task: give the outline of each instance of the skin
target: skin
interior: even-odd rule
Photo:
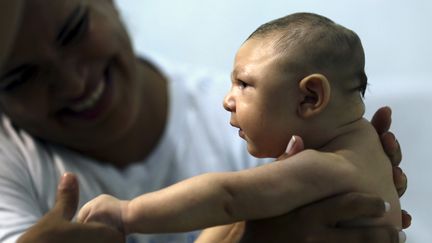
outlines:
[[[280,75],[280,71],[276,68],[274,63],[278,61],[278,56],[274,55],[272,48],[264,42],[253,39],[243,44],[236,56],[234,71],[232,73],[232,86],[230,91],[226,96],[224,100],[224,108],[231,113],[231,118],[230,122],[232,126],[239,128],[239,135],[247,141],[249,153],[256,157],[278,157],[285,149],[284,145],[288,144],[289,139],[293,135],[293,131],[287,131],[286,127],[296,127],[300,126],[299,122],[293,119],[291,114],[296,114],[296,103],[291,102],[298,98],[297,89],[293,86],[294,82],[284,82],[285,76]],[[286,80],[296,79],[296,77],[288,76]]]
[[[272,151],[262,151],[268,144],[297,132],[301,129],[292,124],[307,125],[322,132],[318,136],[306,137],[310,144],[318,144],[320,151],[330,151],[333,155],[323,167],[318,164],[326,163],[326,154],[320,154],[320,163],[310,164],[312,154],[304,155],[308,158],[275,163],[255,168],[264,170],[254,176],[264,178],[258,185],[275,184],[281,180],[275,171],[282,171],[283,167],[271,171],[264,169],[270,166],[286,165],[286,173],[282,173],[287,185],[297,185],[295,190],[289,188],[285,191],[289,196],[277,196],[284,205],[283,211],[275,212],[278,207],[273,204],[275,200],[263,199],[276,192],[270,188],[264,189],[265,193],[255,189],[252,170],[230,174],[204,175],[181,182],[166,189],[137,197],[130,201],[122,201],[108,195],[102,195],[86,204],[80,211],[77,218],[78,222],[101,222],[128,233],[155,233],[188,231],[211,225],[236,222],[240,219],[260,218],[290,211],[298,206],[347,190],[342,188],[356,188],[348,190],[375,193],[386,199],[391,204],[391,212],[385,214],[379,225],[391,224],[399,228],[401,215],[398,200],[390,174],[390,162],[380,148],[376,134],[368,122],[362,118],[364,107],[359,92],[354,92],[334,84],[331,85],[325,76],[318,74],[309,75],[298,82],[294,80],[284,80],[289,75],[281,75],[278,59],[274,59],[275,54],[270,46],[261,39],[250,39],[240,49],[236,57],[233,86],[225,101],[233,103],[224,107],[231,112],[231,124],[238,125],[251,150],[272,157]],[[321,171],[314,180],[321,181],[322,187],[302,183],[302,178],[311,178],[311,171]],[[348,100],[353,100],[342,116],[334,116]],[[240,198],[234,205],[226,206],[227,198]],[[255,195],[255,204],[247,203],[249,195]],[[159,205],[172,201],[176,202],[167,208]],[[366,146],[368,153],[367,157],[361,156]],[[334,167],[336,158],[342,159],[338,166]],[[341,150],[350,151],[349,155],[336,152]],[[195,191],[193,198],[187,196],[189,191]],[[266,173],[273,176],[261,177]],[[285,186],[280,186],[279,190],[284,190]],[[228,206],[230,213],[225,212]],[[369,147],[364,144],[374,144]]]
[[[242,238],[241,242],[262,242],[265,238],[265,242],[351,242],[355,243],[366,242],[376,243],[381,242],[399,242],[399,230],[392,227],[380,227],[357,229],[359,228],[343,228],[337,225],[341,222],[345,222],[359,218],[377,218],[383,216],[385,212],[382,199],[369,195],[354,193],[350,193],[322,200],[300,208],[286,215],[274,218],[247,222],[246,224],[236,225],[233,230],[229,227],[216,229],[212,228],[207,233],[208,237],[218,237],[215,239],[223,239],[228,242],[238,242],[238,238]],[[371,121],[380,137],[385,152],[390,159],[393,166],[393,171],[402,171],[399,167],[402,158],[400,147],[393,133],[389,132],[391,121],[391,110],[387,107],[383,107],[376,112]],[[407,183],[407,176],[394,172],[394,182],[399,195],[402,196],[406,189]],[[305,149],[301,138],[297,137],[291,151],[283,155],[281,159],[286,156],[290,156]],[[406,211],[402,211],[402,229],[408,228],[411,224],[411,217]],[[302,228],[292,229],[285,226],[294,224],[307,225],[307,228]],[[309,215],[309,217],[315,217],[313,221],[306,219],[305,215]],[[335,205],[339,210],[337,211],[331,210]]]
[[[231,125],[238,128],[240,136],[246,140],[249,152],[256,157],[277,157],[284,152],[285,146],[293,135],[298,135],[305,139],[307,148],[320,149],[339,134],[348,132],[347,125],[361,119],[364,113],[364,105],[359,92],[352,92],[353,82],[338,82],[345,77],[351,75],[351,67],[347,67],[342,71],[329,68],[320,72],[315,69],[309,71],[306,67],[288,68],[292,65],[290,60],[296,60],[296,62],[306,62],[305,53],[299,50],[289,52],[290,54],[280,55],[273,47],[274,38],[250,38],[243,44],[236,55],[232,77],[232,87],[224,100],[224,108],[231,113]]]
[[[9,11],[3,12],[0,16],[0,30],[2,31],[2,35],[0,37],[0,71],[4,61],[8,56],[12,40],[15,36],[16,28],[15,28],[18,23],[19,22],[22,10],[22,0],[12,1],[4,0],[0,0],[0,9],[6,9]]]
[[[238,51],[235,59],[231,91],[225,97],[224,108],[231,113],[231,124],[240,129],[240,135],[247,141],[249,153],[267,157],[275,157],[282,154],[290,138],[295,134],[301,136],[307,148],[330,153],[334,157],[322,168],[316,163],[302,162],[296,167],[294,161],[290,162],[288,171],[296,171],[291,175],[285,174],[288,185],[302,178],[314,178],[312,171],[320,171],[317,179],[323,187],[316,190],[307,187],[296,194],[301,196],[289,199],[287,206],[297,200],[319,195],[333,195],[347,190],[376,193],[392,204],[392,211],[385,220],[386,223],[392,222],[397,227],[400,223],[400,214],[399,201],[391,181],[390,164],[382,150],[375,132],[363,115],[365,110],[360,91],[352,91],[353,82],[341,82],[337,76],[354,76],[350,70],[356,70],[354,62],[360,61],[347,62],[341,69],[327,68],[323,71],[327,74],[313,73],[302,67],[290,68],[292,60],[304,60],[301,46],[285,55],[278,55],[272,44],[274,37],[256,37],[246,41]],[[326,154],[322,153],[320,159],[312,159],[325,163]],[[342,158],[343,164],[334,165],[338,158]],[[327,180],[324,175],[332,175]],[[356,178],[353,182],[350,178]],[[301,182],[297,188],[301,188]]]
[[[207,229],[198,238],[197,243],[216,242],[291,242],[295,243],[312,242],[351,242],[355,243],[366,242],[375,243],[388,242],[399,242],[399,230],[388,226],[368,228],[343,228],[339,226],[339,222],[345,222],[362,218],[381,218],[385,213],[384,203],[382,199],[374,196],[357,193],[348,193],[325,199],[302,207],[288,214],[273,218],[238,223],[233,225],[215,227]],[[401,161],[401,151],[397,141],[392,133],[388,131],[391,121],[391,110],[387,106],[378,110],[371,121],[381,138],[386,153],[391,160],[394,170],[401,170],[398,166]],[[281,156],[278,161],[304,150],[304,145],[302,139],[296,136],[295,142],[289,144],[290,149]],[[407,177],[403,176],[395,176],[395,185],[398,192],[402,192],[406,190]],[[408,228],[411,223],[411,216],[403,210],[402,221],[402,228]],[[289,225],[300,225],[303,227],[286,227]],[[335,206],[339,210],[334,210]],[[310,220],[312,216],[314,220]]]
[[[123,234],[111,228],[101,224],[94,223],[82,225],[82,224],[70,223],[77,209],[79,198],[78,199],[79,191],[77,178],[72,174],[65,174],[61,179],[57,191],[57,196],[55,205],[52,210],[45,215],[16,242],[19,243],[38,243],[63,242],[68,243],[77,242],[91,242],[120,243],[125,242]]]
[[[111,0],[72,0],[68,1],[44,0],[32,0],[25,3],[20,27],[9,59],[5,63],[0,79],[0,105],[2,110],[19,126],[35,136],[54,143],[58,143],[91,157],[123,167],[146,156],[156,144],[163,130],[166,119],[167,105],[166,82],[162,76],[135,58],[128,36],[118,17],[117,11]],[[71,112],[70,108],[86,100],[103,83],[105,87],[102,101],[96,102],[101,108],[89,112],[93,115]],[[79,34],[74,35],[71,41],[64,43],[57,38],[62,28],[78,7],[82,9],[71,23],[71,30],[84,18],[84,14],[87,9],[89,22],[79,27]],[[31,67],[31,71],[22,71],[7,75],[11,71],[23,65]],[[110,136],[106,136],[106,131],[110,131]]]
[[[166,83],[161,74],[136,59],[132,52],[126,32],[118,19],[117,12],[111,0],[70,0],[66,1],[46,0],[27,0],[24,6],[23,18],[18,26],[11,22],[6,29],[0,25],[2,36],[10,36],[7,28],[16,27],[18,35],[11,50],[10,41],[0,42],[0,50],[10,50],[11,56],[6,60],[1,68],[1,77],[9,70],[24,64],[34,64],[43,70],[28,83],[11,93],[0,91],[0,107],[20,126],[36,136],[54,143],[62,144],[83,154],[106,162],[122,168],[148,154],[157,143],[166,121],[167,102]],[[73,175],[64,177],[58,191],[55,206],[19,239],[19,243],[82,242],[122,242],[123,238],[121,233],[97,224],[80,225],[70,221],[76,210],[78,199],[78,186]],[[115,60],[112,70],[113,82],[116,87],[112,104],[103,117],[92,120],[56,117],[56,112],[75,103],[86,91],[91,83],[101,80],[103,71],[110,60]],[[53,44],[59,30],[67,18],[79,4],[88,4],[93,20],[86,37],[69,47],[59,47]],[[284,225],[284,231],[288,228],[296,232],[304,232],[310,228],[310,209],[317,208],[332,213],[323,219],[321,223],[337,221],[344,212],[341,208],[320,202],[306,207],[290,217],[301,215],[302,221]],[[386,150],[391,158],[400,158],[400,147],[388,131],[390,116],[381,111],[376,113],[382,118],[374,125],[379,129],[384,127],[381,139]],[[395,173],[395,183],[400,192],[406,189],[406,176],[402,173]],[[358,229],[351,239],[361,239],[363,235],[370,235],[379,242],[379,237],[374,238],[371,229]],[[334,233],[334,242],[346,242],[346,237],[339,237],[340,233]],[[343,197],[333,199],[351,209],[353,205],[345,203]],[[13,15],[9,20],[14,19],[14,12],[9,8],[0,8]],[[303,235],[291,234],[292,239],[300,239]],[[121,108],[125,107],[128,103],[127,113],[122,114]],[[147,141],[142,141],[142,133],[146,133]],[[353,218],[363,216],[355,211]],[[364,207],[374,207],[370,201]],[[110,131],[110,137],[105,136],[106,131]],[[1,52],[1,58],[6,57],[5,53]],[[56,85],[60,79],[63,85]],[[128,94],[129,89],[137,91]],[[0,83],[3,85],[5,80],[1,78]],[[271,226],[271,220],[266,223]],[[3,12],[0,16],[7,16]],[[123,119],[120,123],[119,116]],[[19,1],[7,1],[14,3]]]
[[[279,153],[283,148],[273,141],[286,141],[293,132],[299,134],[304,132],[295,127],[299,124],[293,117],[293,112],[303,116],[308,112],[308,118],[314,115],[316,107],[311,107],[296,109],[297,103],[292,100],[304,100],[296,94],[312,90],[320,85],[308,77],[301,80],[301,74],[293,73],[286,73],[280,76],[280,71],[275,64],[278,58],[273,49],[264,39],[251,39],[243,44],[236,56],[232,78],[232,88],[225,98],[224,103],[225,109],[231,113],[231,124],[240,129],[239,135],[248,142],[248,151],[256,156],[272,156]],[[243,240],[268,241],[280,242],[287,239],[292,239],[295,233],[281,226],[288,222],[302,221],[301,219],[294,221],[288,217],[282,217],[272,220],[260,220],[247,223],[246,235]],[[232,227],[215,227],[204,232],[198,242],[217,241],[219,234],[235,240],[238,235],[233,236],[233,232],[240,232],[241,225],[237,224]],[[384,116],[390,116],[390,110],[386,108],[380,110],[374,117],[372,121],[380,135],[382,141],[396,143],[393,135],[387,132],[389,127],[389,121],[384,121]],[[380,240],[377,242],[392,242],[398,239],[395,229],[388,228],[377,230]],[[359,104],[356,109],[350,108],[351,114],[347,114],[349,120],[363,115],[364,107],[357,99],[361,100],[359,95],[351,97],[342,97],[342,101],[349,99]],[[392,162],[398,164],[401,158],[399,152],[392,154],[396,149],[384,146]],[[319,124],[329,122],[318,129],[323,132],[327,126],[334,126],[334,114],[330,114],[329,120],[319,120]],[[343,103],[337,99],[341,96],[337,92],[332,94],[332,98],[336,104]],[[334,240],[334,234],[323,234],[314,239],[320,242],[320,237],[326,237]],[[311,82],[311,80],[316,83],[303,90],[301,86],[303,82]],[[403,226],[406,227],[410,217],[403,212]],[[316,139],[307,146],[323,145]],[[360,203],[364,200],[362,196],[357,196],[351,202],[356,201]],[[381,211],[375,211],[375,216],[383,216],[382,203],[381,202]],[[328,211],[319,211],[314,218],[321,220],[320,215]],[[298,137],[299,144],[300,150],[304,147],[303,141]],[[338,114],[338,121],[347,119]],[[333,129],[329,129],[335,131],[340,128],[340,124]],[[366,235],[363,239],[368,239],[369,243],[371,237]],[[295,88],[299,79],[300,89]],[[295,242],[302,242],[300,236]],[[400,173],[400,169],[394,169],[396,173]],[[307,239],[309,234],[302,232]],[[306,130],[305,135],[311,140]],[[365,214],[366,218],[374,215]],[[329,106],[336,106],[330,102]],[[308,126],[315,126],[312,122]],[[399,195],[403,192],[398,189]],[[282,121],[280,123],[271,120]],[[264,154],[260,151],[265,149]],[[396,185],[400,183],[395,180]],[[366,207],[361,210],[368,210]]]

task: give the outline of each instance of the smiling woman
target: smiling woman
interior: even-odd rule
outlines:
[[[64,145],[104,160],[111,160],[106,153],[126,144],[143,128],[139,123],[150,123],[143,114],[140,103],[148,103],[152,96],[140,92],[143,82],[137,79],[138,70],[135,57],[129,39],[112,2],[107,0],[87,1],[42,1],[34,0],[26,2],[21,28],[17,36],[11,57],[5,64],[2,79],[0,102],[3,111],[18,125],[39,138]],[[159,125],[154,139],[161,133],[163,125]],[[145,148],[133,158],[141,157]],[[106,137],[106,131],[110,131],[110,137]]]
[[[105,193],[119,198],[128,199],[169,186],[176,182],[203,173],[219,171],[235,171],[258,166],[265,162],[251,157],[242,142],[229,125],[229,113],[223,110],[221,103],[225,88],[226,78],[216,73],[205,72],[197,67],[186,67],[181,63],[173,63],[155,55],[135,53],[113,0],[24,0],[22,8],[22,18],[14,36],[13,22],[17,22],[18,0],[0,0],[0,19],[3,62],[0,77],[0,242],[9,243],[111,243],[124,241],[124,233],[100,224],[80,224],[71,222],[77,208],[98,195]],[[358,242],[368,236],[368,242],[389,242],[389,237],[397,234],[395,229],[382,228],[372,229],[356,229],[356,234],[346,239],[346,230],[333,227],[324,228],[349,216],[355,218],[365,216],[355,210],[360,206],[380,214],[384,212],[382,200],[371,196],[356,196],[364,200],[345,200],[353,197],[348,194],[333,199],[336,203],[317,202],[294,215],[305,217],[285,225],[281,231],[288,234],[288,242],[302,242],[318,230],[332,233],[332,240],[320,239],[325,242]],[[189,232],[184,234],[134,235],[131,241],[140,243],[193,242],[198,232]],[[382,140],[395,162],[399,162],[395,153],[401,152],[394,140]],[[382,110],[380,128],[389,122],[389,113]],[[309,221],[313,217],[323,216],[322,220]],[[406,187],[403,182],[396,185],[402,190]],[[341,208],[346,208],[351,214],[347,216]],[[141,44],[151,54],[151,47]],[[244,83],[242,87],[247,92],[250,88]],[[379,133],[385,133],[388,128],[382,128]],[[271,239],[275,232],[267,235]],[[73,172],[75,176],[64,172]]]

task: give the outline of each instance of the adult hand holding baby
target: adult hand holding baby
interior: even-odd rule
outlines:
[[[124,210],[128,205],[130,201],[123,201],[109,195],[104,194],[97,197],[91,201],[85,204],[80,210],[77,217],[77,223],[86,223],[95,222],[102,223],[120,231],[127,235],[128,231],[123,222],[124,216],[123,214]]]
[[[57,190],[57,196],[55,204],[52,210],[47,213],[42,219],[25,233],[16,243],[56,243],[60,242],[65,243],[82,243],[87,242],[98,243],[118,243],[125,242],[124,235],[118,231],[102,224],[94,223],[84,224],[72,223],[71,221],[77,209],[79,192],[77,179],[74,174],[66,173],[61,179],[61,181]]]
[[[349,193],[325,199],[302,207],[288,214],[274,218],[246,222],[244,234],[242,242],[353,242],[405,242],[405,234],[392,227],[352,228],[345,228],[339,227],[339,223],[366,217],[371,218],[375,218],[383,216],[386,212],[384,201],[381,199],[373,196],[360,193]],[[387,106],[377,111],[371,121],[376,130],[379,135],[385,151],[392,163],[393,169],[395,186],[400,196],[405,192],[407,185],[407,180],[405,175],[398,166],[401,161],[401,150],[397,141],[392,133],[388,131],[391,123],[391,111]],[[303,143],[300,137],[295,136],[290,142],[287,148],[287,152],[278,158],[278,161],[300,152],[303,148]],[[410,226],[411,217],[403,210],[402,221],[403,229]]]

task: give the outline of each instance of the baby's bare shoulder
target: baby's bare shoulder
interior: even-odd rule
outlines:
[[[290,158],[285,161],[279,161],[286,164],[287,169],[294,170],[309,177],[326,175],[330,177],[338,177],[343,176],[343,177],[355,174],[357,168],[349,161],[347,157],[342,154],[335,152],[323,151],[308,149]]]

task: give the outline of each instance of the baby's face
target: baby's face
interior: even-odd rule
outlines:
[[[289,140],[301,122],[296,115],[297,104],[300,99],[296,80],[290,75],[282,71],[280,58],[276,54],[272,46],[266,40],[260,39],[250,39],[240,48],[235,58],[234,69],[232,73],[232,85],[231,89],[224,99],[224,106],[227,111],[231,112],[231,118],[230,122],[232,126],[239,128],[239,136],[246,140],[248,144],[248,150],[253,156],[260,157],[277,157],[283,153]]]

